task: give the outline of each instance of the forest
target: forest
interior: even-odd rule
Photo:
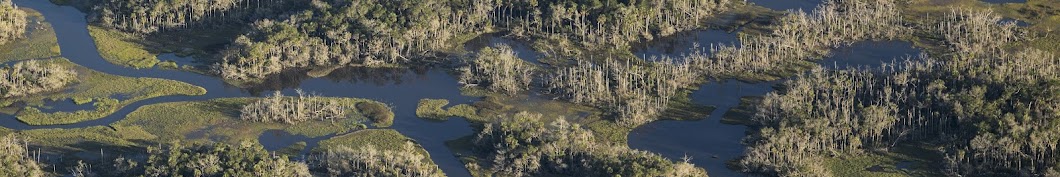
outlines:
[[[776,0],[96,0],[72,1],[0,0],[0,143],[0,176],[621,176],[1060,176],[1060,120],[1060,47],[1060,1],[1036,0],[1001,3],[977,0],[815,0],[783,2],[808,6],[776,8]],[[889,42],[909,45],[917,54],[891,58],[893,51],[857,48]]]
[[[939,26],[932,28],[948,48],[945,56],[924,55],[886,65],[879,69],[860,69],[832,70],[819,68],[785,83],[782,91],[764,96],[753,118],[756,124],[765,127],[747,140],[753,144],[739,164],[749,170],[785,176],[821,176],[829,173],[819,162],[823,157],[864,153],[868,151],[885,151],[899,143],[926,142],[942,144],[939,150],[945,157],[945,172],[949,175],[1020,176],[1050,176],[1058,174],[1055,146],[1060,141],[1054,135],[1058,92],[1058,58],[1053,54],[1036,49],[1023,49],[1010,54],[1005,45],[1025,39],[1014,23],[1003,23],[1000,16],[990,12],[955,10],[939,21]]]

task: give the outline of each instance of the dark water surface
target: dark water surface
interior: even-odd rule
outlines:
[[[733,160],[742,154],[745,148],[740,142],[748,130],[744,125],[728,125],[720,122],[722,116],[732,108],[738,106],[742,97],[755,96],[761,96],[773,91],[773,86],[783,81],[777,81],[758,83],[749,83],[733,80],[725,80],[705,83],[690,96],[693,101],[700,104],[714,106],[718,108],[712,112],[708,118],[696,121],[680,121],[666,120],[653,122],[634,129],[628,136],[628,143],[631,148],[655,152],[673,160],[690,157],[693,164],[706,169],[711,176],[729,177],[734,176],[747,176],[726,167],[726,162]],[[919,54],[920,50],[913,47],[912,43],[896,41],[867,41],[855,43],[849,46],[834,50],[833,55],[818,62],[823,67],[844,69],[850,67],[879,67],[884,63]]]
[[[780,11],[797,11],[801,9],[802,11],[809,12],[825,1],[823,0],[747,0],[747,2],[753,3],[756,5],[765,7],[773,10]]]
[[[92,39],[87,30],[85,14],[69,6],[57,6],[45,0],[15,0],[16,5],[39,10],[54,27],[63,56],[75,63],[97,71],[121,76],[162,78],[185,82],[205,88],[208,92],[201,96],[168,96],[149,99],[131,104],[104,118],[67,125],[33,126],[18,121],[11,115],[0,115],[0,125],[9,128],[19,130],[51,128],[80,128],[94,126],[105,126],[123,119],[126,115],[142,106],[159,103],[186,101],[199,101],[217,98],[238,97],[253,97],[272,90],[280,90],[290,95],[297,89],[323,96],[334,97],[354,97],[371,99],[390,104],[397,117],[392,128],[417,141],[431,154],[431,158],[448,176],[471,176],[462,164],[445,145],[444,141],[455,139],[472,133],[469,123],[461,119],[441,122],[424,120],[416,117],[414,111],[420,98],[450,99],[453,104],[469,103],[476,98],[462,96],[455,78],[440,70],[425,69],[415,70],[394,70],[381,74],[373,69],[341,69],[329,76],[321,78],[308,78],[302,73],[298,76],[283,76],[272,79],[261,86],[245,89],[232,86],[215,77],[188,72],[160,69],[132,69],[112,64],[103,59],[98,52]],[[267,138],[262,144],[282,144],[288,139],[280,138]],[[161,55],[162,59],[170,59],[169,55]],[[185,58],[177,57],[177,60],[189,61]]]

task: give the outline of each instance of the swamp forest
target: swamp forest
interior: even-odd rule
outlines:
[[[382,177],[632,176],[685,177],[798,176],[969,176],[1060,177],[1060,0],[0,0],[0,177],[72,176],[77,177],[134,176],[272,177],[347,176]]]

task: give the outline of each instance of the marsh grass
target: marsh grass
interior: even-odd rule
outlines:
[[[944,176],[936,170],[942,168],[937,162],[943,160],[943,157],[935,151],[930,149],[931,145],[912,143],[911,144],[901,145],[894,148],[889,152],[869,152],[862,154],[854,154],[846,156],[827,158],[824,162],[834,176],[862,176],[869,177],[932,176]],[[904,170],[896,164],[906,162],[911,164]]]
[[[49,94],[41,94],[11,99],[16,102],[26,103],[27,111],[23,111],[16,115],[20,121],[33,125],[44,125],[67,124],[102,118],[127,105],[150,98],[175,95],[201,95],[206,93],[206,89],[190,84],[166,79],[148,78],[136,78],[112,75],[99,72],[74,64],[65,59],[51,59],[43,61],[75,69],[80,79],[63,91]],[[95,110],[86,110],[71,112],[44,113],[30,108],[45,106],[43,101],[50,100],[56,101],[72,99],[79,103],[87,103],[87,100],[95,100]],[[119,95],[129,96],[125,101],[112,98]]]
[[[164,142],[174,140],[203,141],[209,141],[213,140],[230,143],[237,143],[244,140],[257,142],[257,137],[266,130],[274,130],[279,129],[295,135],[303,135],[309,137],[317,137],[330,134],[350,132],[362,128],[362,121],[367,119],[358,112],[351,113],[352,118],[329,121],[308,121],[295,124],[243,121],[239,117],[239,108],[259,99],[257,98],[224,98],[205,101],[191,102],[180,102],[164,103],[145,106],[129,114],[125,120],[113,124],[117,126],[138,126],[159,136],[158,141]],[[370,102],[370,100],[350,98],[328,98],[343,102]],[[195,132],[204,132],[209,136],[199,137],[188,137]]]
[[[449,105],[449,101],[445,99],[421,99],[417,106],[416,113],[417,117],[438,120],[446,120],[450,117],[462,117],[474,121],[481,121],[485,119],[477,113],[478,109],[470,105],[462,104],[454,105],[448,108],[442,108]]]
[[[141,69],[153,67],[160,62],[155,54],[146,50],[144,45],[136,42],[137,37],[115,31],[93,26],[88,26],[90,34],[93,37],[101,56],[108,61],[119,65]]]
[[[60,51],[54,31],[50,24],[44,21],[44,17],[38,12],[34,10],[26,8],[19,8],[26,12],[29,23],[27,26],[26,38],[13,41],[8,43],[0,44],[0,62],[5,62],[32,59],[55,57],[60,55]]]
[[[400,150],[405,143],[413,140],[392,129],[367,129],[335,137],[325,140],[319,142],[319,146],[313,151],[317,152],[321,152],[326,149],[333,148],[340,146],[344,146],[352,148],[360,148],[371,145],[380,150]],[[427,154],[425,150],[420,153]]]

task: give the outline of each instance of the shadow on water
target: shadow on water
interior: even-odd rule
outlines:
[[[731,33],[721,30],[698,30],[696,31],[683,32],[658,39],[634,47],[634,55],[643,59],[661,58],[667,56],[673,57],[686,56],[697,51],[709,51],[711,46],[724,45],[740,45],[737,33]]]
[[[791,10],[793,11],[797,11],[801,9],[802,11],[809,12],[825,1],[823,0],[747,0],[747,2],[753,3],[756,5],[765,7],[773,10],[780,11],[787,11]]]
[[[745,148],[740,142],[749,130],[743,125],[730,125],[721,123],[722,116],[732,108],[739,105],[742,97],[761,96],[773,91],[773,86],[783,81],[776,81],[757,83],[749,83],[733,80],[724,80],[704,84],[689,96],[693,101],[700,104],[715,106],[716,108],[707,119],[695,121],[678,121],[666,120],[653,122],[634,129],[629,135],[628,140],[630,148],[645,150],[657,153],[671,159],[679,159],[686,156],[691,158],[692,163],[707,170],[711,176],[747,176],[737,171],[728,168],[726,163],[742,155]],[[869,67],[880,67],[884,61],[889,62],[893,59],[919,55],[920,50],[913,47],[912,43],[893,41],[869,41],[855,43],[850,46],[835,50],[832,55],[818,62],[824,67],[843,68],[860,66]]]
[[[18,121],[11,115],[0,115],[0,125],[9,128],[19,130],[53,128],[81,128],[93,126],[105,126],[122,119],[128,114],[145,105],[160,103],[186,101],[199,101],[218,98],[239,97],[252,97],[268,91],[279,90],[291,95],[297,89],[327,97],[350,97],[372,99],[389,104],[396,115],[395,123],[392,128],[417,141],[431,154],[431,158],[448,176],[471,176],[463,165],[445,145],[444,141],[458,138],[473,133],[469,123],[461,119],[440,122],[424,120],[416,117],[414,111],[420,98],[448,99],[457,104],[469,103],[478,98],[462,96],[455,78],[441,70],[425,68],[409,69],[340,69],[326,77],[318,78],[306,77],[304,72],[296,74],[288,73],[278,75],[263,84],[244,89],[229,85],[220,79],[212,76],[174,70],[156,69],[132,69],[109,63],[100,56],[86,26],[85,15],[72,7],[55,5],[45,0],[14,0],[17,5],[34,9],[41,12],[53,26],[64,57],[77,64],[91,69],[110,74],[132,77],[148,77],[169,79],[193,84],[205,88],[208,92],[201,96],[167,96],[148,99],[130,104],[103,118],[66,125],[32,126]]]

